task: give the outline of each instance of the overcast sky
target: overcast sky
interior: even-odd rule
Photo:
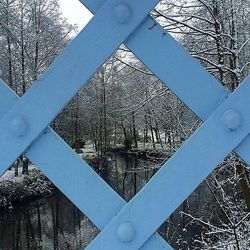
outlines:
[[[78,24],[79,28],[79,31],[85,26],[92,16],[92,14],[81,4],[79,0],[59,0],[59,1],[61,8],[62,14],[68,19],[71,24]]]

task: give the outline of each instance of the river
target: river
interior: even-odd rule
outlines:
[[[92,239],[97,235],[99,231],[60,191],[56,191],[51,197],[45,198],[26,204],[16,207],[9,213],[2,214],[0,217],[0,250],[29,250],[42,249],[46,250],[59,249],[61,250],[68,249],[76,250],[85,248]],[[149,160],[141,159],[135,154],[116,154],[112,153],[107,158],[105,163],[106,167],[102,168],[100,172],[102,176],[113,188],[117,192],[127,201],[128,201],[141,189],[157,170],[157,165]],[[177,247],[176,242],[180,234],[187,234],[185,241],[190,245],[192,241],[192,236],[198,228],[193,228],[192,234],[185,232],[181,228],[177,230],[177,225],[184,223],[182,218],[177,210],[170,218],[169,222],[163,224],[158,231],[164,238],[169,238],[171,245]]]

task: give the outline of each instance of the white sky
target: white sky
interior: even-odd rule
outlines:
[[[90,19],[91,19],[92,15],[84,6],[79,0],[59,0],[59,2],[63,16],[67,18],[71,24],[77,24],[79,27],[79,31],[85,26]]]

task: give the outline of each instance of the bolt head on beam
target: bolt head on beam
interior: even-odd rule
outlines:
[[[117,227],[117,232],[116,232],[118,240],[125,243],[130,242],[135,238],[136,233],[135,229],[131,223],[127,222],[125,223],[120,224],[118,228]]]
[[[226,128],[232,131],[236,130],[241,126],[242,120],[241,114],[239,112],[232,109],[228,109],[230,110],[225,111],[222,117],[223,124],[227,127]]]
[[[114,17],[117,22],[121,24],[124,24],[129,22],[132,16],[132,12],[129,6],[125,4],[120,3],[120,4],[115,5],[113,10],[114,14]]]
[[[15,118],[11,120],[10,124],[10,128],[12,132],[15,136],[24,137],[28,130],[28,124],[26,120],[21,116],[19,116],[15,117]]]

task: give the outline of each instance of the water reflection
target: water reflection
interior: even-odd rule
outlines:
[[[10,250],[43,249],[47,250],[56,249],[64,250],[65,249],[84,249],[98,233],[98,229],[61,193],[59,191],[51,197],[47,198],[15,208],[11,213],[1,214],[0,219],[0,250]],[[105,161],[100,163],[98,171],[101,176],[119,194],[127,201],[128,201],[144,186],[157,170],[157,165],[151,161],[142,159],[135,154],[115,153],[111,153]],[[187,249],[188,246],[195,250],[194,240],[194,236],[200,233],[200,228],[186,220],[180,215],[180,211],[188,212],[192,209],[198,209],[193,204],[198,204],[197,200],[201,200],[201,196],[206,192],[199,189],[201,192],[195,192],[187,205],[187,200],[182,204],[158,230],[162,237],[168,240],[174,249]],[[186,239],[181,243],[177,243],[180,238]]]
[[[82,249],[87,246],[90,241],[94,238],[98,231],[92,223],[70,202],[67,199],[64,195],[59,192],[49,198],[45,198],[35,202],[14,209],[12,213],[4,214],[0,217],[0,250],[7,250],[14,249],[12,250],[55,249]]]
[[[127,201],[129,201],[147,182],[154,174],[156,170],[157,165],[152,162],[138,158],[138,156],[134,154],[111,154],[108,158],[107,166],[103,170],[101,173],[102,177],[113,187],[113,189]]]
[[[103,178],[128,202],[151,178],[156,172],[160,165],[148,159],[142,159],[136,154],[111,154],[107,166],[103,169],[102,174]],[[196,206],[204,206],[205,201],[209,200],[204,185],[200,185],[198,189],[188,198],[190,199],[184,201],[178,209],[162,224],[158,230],[158,232],[163,238],[169,242],[174,249],[199,249],[200,247],[199,243],[194,239],[199,238],[202,230],[200,226],[191,222],[191,220],[184,216],[181,212],[190,213],[194,213],[194,211],[202,211],[201,207]],[[203,217],[203,214],[199,215]]]

